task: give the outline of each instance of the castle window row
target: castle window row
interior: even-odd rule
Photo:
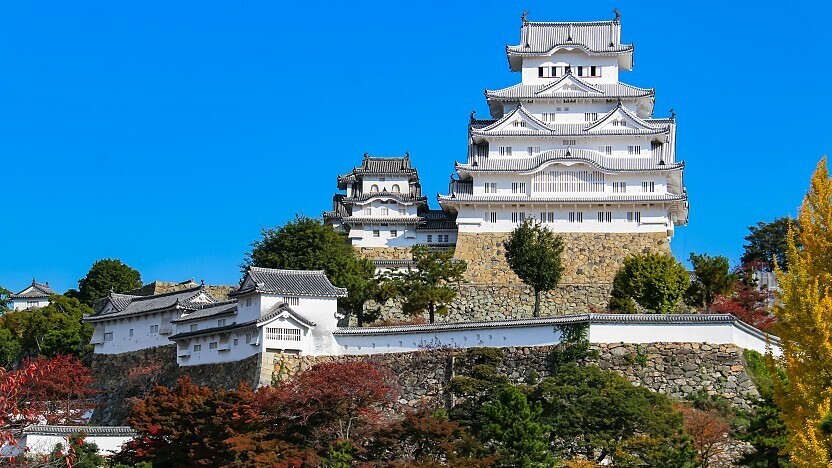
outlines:
[[[580,77],[601,77],[601,66],[570,66],[570,72]],[[564,76],[567,66],[540,66],[538,69],[538,77],[543,78],[558,78]]]
[[[646,149],[641,145],[626,145],[626,154],[630,156],[642,156]],[[524,151],[526,155],[533,156],[540,153],[542,149],[540,146],[528,146],[518,149],[517,155],[523,155]],[[509,146],[501,146],[497,148],[499,156],[508,157],[512,157],[515,153],[516,148]],[[602,154],[612,156],[617,149],[612,145],[599,145],[596,150]],[[472,153],[480,157],[488,157],[487,150],[481,145],[471,145],[474,146]],[[562,139],[562,147],[578,147],[578,139]],[[651,145],[651,150],[655,151],[659,149],[661,145]],[[625,149],[622,145],[618,150],[622,153]],[[561,147],[557,146],[553,149]]]
[[[445,234],[439,234],[435,237],[437,237],[437,242],[440,243],[449,243],[449,235]],[[427,242],[432,244],[433,240],[433,235],[428,233],[427,238]]]
[[[564,170],[562,171],[547,171],[539,173],[532,178],[532,192],[537,193],[605,193],[605,174],[598,171],[576,171]],[[611,193],[627,193],[638,190],[638,185],[628,187],[627,181],[611,181]],[[512,194],[527,194],[527,182],[511,182],[510,189]],[[641,193],[656,193],[656,181],[641,181]],[[483,185],[485,194],[498,194],[498,182],[485,182]]]
[[[618,213],[610,211],[595,211],[597,223],[611,223],[616,221],[620,221],[632,223],[641,223],[641,211],[630,211]],[[584,211],[568,211],[563,218],[558,218],[558,212],[553,211],[539,213],[539,222],[544,224],[561,222],[580,223],[584,223]],[[517,224],[521,223],[530,215],[525,212],[510,212],[510,218],[511,222]],[[498,212],[485,212],[485,222],[496,223],[501,220]],[[430,235],[428,240],[430,243]]]

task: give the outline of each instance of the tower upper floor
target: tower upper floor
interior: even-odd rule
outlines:
[[[506,47],[510,70],[522,72],[522,83],[528,85],[544,84],[565,76],[567,67],[576,76],[598,84],[618,83],[619,70],[632,70],[634,45],[622,43],[620,17],[616,11],[616,18],[611,21],[585,22],[533,22],[527,21],[524,13],[521,31],[520,44]]]

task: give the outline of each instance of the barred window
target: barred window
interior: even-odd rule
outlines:
[[[536,174],[532,180],[532,188],[533,192],[604,192],[605,184],[604,174],[598,171],[578,170],[561,170],[559,171],[547,171]]]
[[[613,182],[612,185],[612,189],[613,193],[626,193],[627,189],[626,186],[626,182]]]
[[[499,152],[500,156],[512,156],[512,147],[508,146],[502,146],[500,147],[499,148]]]
[[[525,194],[526,192],[526,183],[524,182],[513,182],[512,185],[512,193],[519,194]]]
[[[598,222],[604,223],[603,222],[609,223],[612,222],[612,212],[606,211],[608,212],[597,212],[597,216]]]
[[[271,340],[292,341],[301,341],[301,330],[293,328],[266,328],[266,338]]]
[[[575,146],[576,144],[576,140],[574,139],[567,139],[563,140],[563,145],[566,146]]]
[[[649,181],[651,182],[642,182],[642,192],[655,192],[655,182]]]
[[[574,223],[582,223],[583,221],[583,212],[569,212],[568,214],[568,218],[569,222]]]
[[[633,222],[640,223],[641,221],[641,213],[637,211],[633,212],[627,212],[627,221],[629,222]]]

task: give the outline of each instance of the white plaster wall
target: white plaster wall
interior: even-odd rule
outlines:
[[[489,147],[488,158],[496,160],[519,159],[533,157],[540,153],[535,151],[529,156],[528,147],[539,147],[541,152],[554,149],[580,148],[598,151],[600,146],[612,146],[612,156],[619,157],[623,159],[647,159],[652,156],[651,151],[651,142],[653,137],[637,135],[629,136],[568,137],[560,138],[547,138],[518,136],[509,138],[503,137],[486,137]],[[627,148],[631,145],[641,145],[641,156],[630,156]],[[512,157],[500,156],[500,146],[505,147],[512,147]],[[575,145],[564,145],[564,140],[575,140]],[[669,159],[665,162],[674,162]],[[580,117],[583,119],[583,112]]]
[[[51,435],[30,434],[18,439],[19,446],[26,446],[29,453],[42,455],[50,453],[58,443],[67,448],[67,439],[61,436]],[[95,443],[98,447],[98,454],[105,456],[110,456],[120,451],[122,445],[132,439],[130,437],[122,436],[88,436],[83,440],[87,443]],[[83,431],[83,427],[79,427],[79,431]],[[3,453],[6,454],[5,448]]]
[[[261,330],[254,328],[248,328],[203,335],[177,341],[177,363],[182,366],[222,363],[239,361],[262,352],[264,348],[262,345]],[[217,342],[217,349],[209,349],[212,342]],[[196,344],[202,348],[196,352],[194,348]],[[251,336],[250,342],[246,338],[247,334]]]
[[[94,329],[93,340],[95,353],[104,354],[114,354],[167,345],[171,344],[168,338],[175,330],[175,325],[170,322],[175,317],[172,311],[163,313],[153,313],[92,322]],[[159,333],[150,333],[150,325],[159,325]],[[105,334],[111,332],[113,333],[113,341],[104,341]],[[132,328],[133,336],[129,336]]]
[[[614,56],[608,57],[589,56],[584,52],[576,49],[572,51],[560,50],[548,57],[523,57],[522,72],[522,84],[547,84],[558,78],[538,78],[538,66],[561,66],[570,65],[574,67],[581,66],[602,66],[600,78],[580,77],[590,83],[613,83],[618,81],[619,75],[618,59]]]
[[[369,336],[341,335],[335,337],[337,344],[337,354],[345,355],[362,354],[374,354],[415,351],[420,349],[448,347],[453,348],[531,346],[558,344],[561,339],[561,333],[557,331],[550,325],[541,326],[516,328],[488,328],[469,330],[427,332]]]
[[[359,247],[408,247],[417,243],[417,236],[415,228],[413,225],[408,226],[391,224],[387,226],[373,225],[367,225],[357,226],[351,229],[349,236],[353,245]],[[374,237],[373,230],[379,230],[379,237]],[[390,231],[396,230],[396,236],[391,238]]]
[[[440,244],[438,235],[446,236],[447,234],[448,238],[447,244],[448,243],[456,244],[457,234],[455,231],[436,231],[434,232],[418,232],[417,234],[416,243],[421,244]],[[444,239],[441,243],[445,243]],[[431,236],[429,241],[428,236]]]
[[[36,299],[28,300],[16,299],[11,302],[11,308],[16,311],[21,310],[25,310],[31,308],[39,308],[44,307],[50,303],[46,297],[42,299]],[[29,303],[30,301],[36,303],[36,305],[30,306]]]
[[[393,185],[398,185],[400,190],[399,192],[405,194],[409,193],[409,183],[407,177],[403,177],[385,176],[383,181],[382,177],[372,176],[363,176],[362,187],[362,193],[370,193],[373,185],[377,185],[379,192],[384,191],[393,192]]]

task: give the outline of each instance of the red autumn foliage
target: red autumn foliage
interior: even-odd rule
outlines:
[[[704,468],[710,466],[719,456],[724,454],[728,448],[730,424],[714,410],[704,411],[687,406],[680,406],[679,410],[683,417],[685,430],[693,440],[693,447],[697,453],[698,466]]]
[[[396,379],[388,369],[360,362],[318,364],[289,381],[270,391],[257,392],[257,406],[279,431],[292,434],[307,441],[316,440],[325,445],[341,440],[350,440],[355,436],[362,435],[382,420],[383,408],[395,402],[398,391]]]
[[[25,362],[24,366],[33,364],[37,367],[49,370],[45,377],[34,381],[29,381],[21,390],[21,395],[26,401],[26,405],[34,414],[30,422],[57,425],[85,425],[88,414],[97,406],[93,398],[100,392],[91,387],[94,381],[88,369],[77,357],[70,355],[59,355],[51,358],[41,356],[36,359]]]
[[[215,390],[193,384],[189,378],[181,378],[174,389],[159,386],[154,388],[149,396],[135,405],[128,422],[140,435],[132,441],[128,442],[118,457],[120,461],[128,463],[150,461],[159,466],[181,467],[198,465],[217,466],[300,466],[301,462],[315,456],[273,437],[267,430],[267,426],[252,405],[256,395],[247,385],[242,384],[235,390]]]
[[[737,282],[734,287],[734,291],[729,295],[721,295],[717,296],[711,306],[711,312],[716,313],[726,313],[731,314],[744,322],[766,332],[774,324],[774,318],[769,308],[769,304],[772,296],[772,292],[765,290],[758,290],[752,286]]]

